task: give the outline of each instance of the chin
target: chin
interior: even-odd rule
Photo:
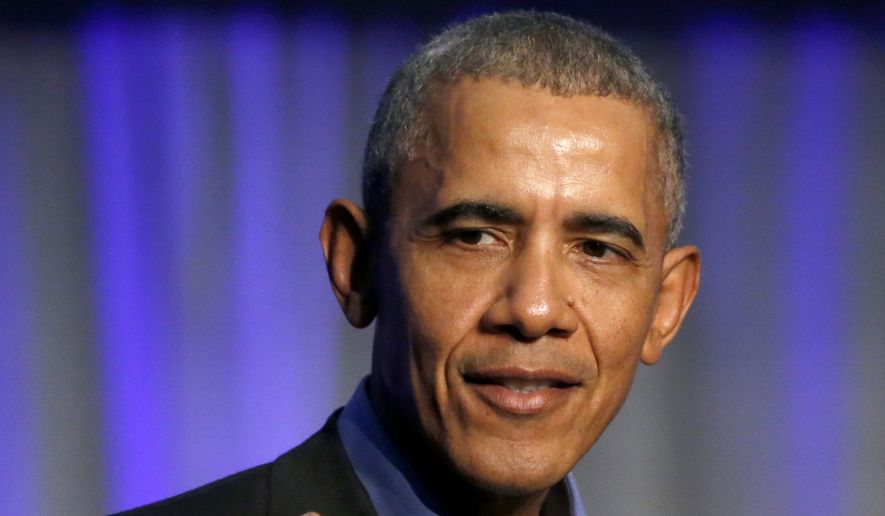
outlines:
[[[572,469],[576,461],[563,461],[565,453],[560,450],[551,450],[546,446],[539,447],[528,444],[510,441],[500,441],[477,446],[463,446],[450,455],[458,474],[469,482],[484,491],[510,496],[524,496],[534,494],[550,488],[566,476]]]

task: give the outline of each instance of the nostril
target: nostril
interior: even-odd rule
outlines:
[[[548,328],[542,332],[532,333],[522,329],[518,325],[506,324],[497,327],[498,331],[509,336],[516,342],[528,344],[533,343],[544,337],[556,337],[567,338],[572,332],[569,330],[556,327]]]
[[[531,337],[524,334],[517,326],[513,325],[504,325],[499,329],[504,333],[511,337],[514,340],[521,343],[531,343],[537,340],[540,337]]]

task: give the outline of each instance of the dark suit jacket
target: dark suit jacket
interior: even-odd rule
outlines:
[[[272,462],[241,472],[180,495],[123,513],[128,516],[227,515],[247,516],[260,515],[274,516],[299,515],[311,511],[317,512],[324,516],[376,515],[368,494],[356,475],[342,445],[337,427],[340,408],[327,421],[323,428],[303,443]]]

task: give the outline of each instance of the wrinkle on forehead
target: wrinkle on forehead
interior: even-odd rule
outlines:
[[[450,170],[456,175],[473,167],[482,156],[497,164],[497,170],[516,170],[522,180],[509,182],[505,190],[520,190],[529,194],[525,199],[533,199],[538,202],[555,201],[551,207],[565,210],[574,205],[561,201],[586,199],[587,192],[592,190],[603,191],[608,180],[607,176],[616,172],[612,164],[624,162],[616,157],[625,150],[605,129],[594,125],[584,131],[552,124],[518,123],[505,128],[500,127],[492,128],[466,120],[453,127],[455,134],[450,135],[449,146],[443,152],[443,170]],[[469,147],[470,153],[463,152]]]
[[[591,132],[580,132],[550,124],[540,127],[536,124],[514,124],[510,129],[509,133],[499,141],[489,137],[487,132],[477,132],[477,143],[487,143],[492,151],[497,148],[506,152],[514,152],[542,158],[544,161],[538,164],[551,163],[561,164],[570,159],[591,159],[604,153],[610,145],[605,140],[605,135]]]
[[[603,147],[603,143],[596,138],[588,137],[579,138],[573,135],[566,137],[560,137],[555,139],[553,143],[554,151],[558,154],[591,154],[600,152]]]
[[[448,94],[439,98],[432,108],[433,112],[430,143],[434,154],[452,152],[455,148],[514,154],[533,154],[543,159],[556,161],[568,157],[591,158],[609,153],[622,154],[626,152],[648,164],[650,152],[649,142],[644,142],[643,149],[624,149],[619,140],[624,131],[647,134],[649,129],[643,108],[615,99],[589,96],[585,105],[575,104],[576,97],[557,97],[541,89],[514,88],[516,94],[511,96],[496,96],[484,90],[495,86],[497,81],[481,81],[469,83],[460,83],[450,89]],[[612,111],[625,108],[643,111],[643,117],[627,117],[612,121]],[[605,124],[596,123],[599,115],[607,119]]]

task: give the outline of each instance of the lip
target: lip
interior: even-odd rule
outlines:
[[[520,367],[503,367],[469,372],[462,375],[467,388],[486,404],[498,412],[516,416],[535,416],[551,411],[566,402],[577,390],[581,383],[577,377],[565,371],[553,369],[531,369]]]

